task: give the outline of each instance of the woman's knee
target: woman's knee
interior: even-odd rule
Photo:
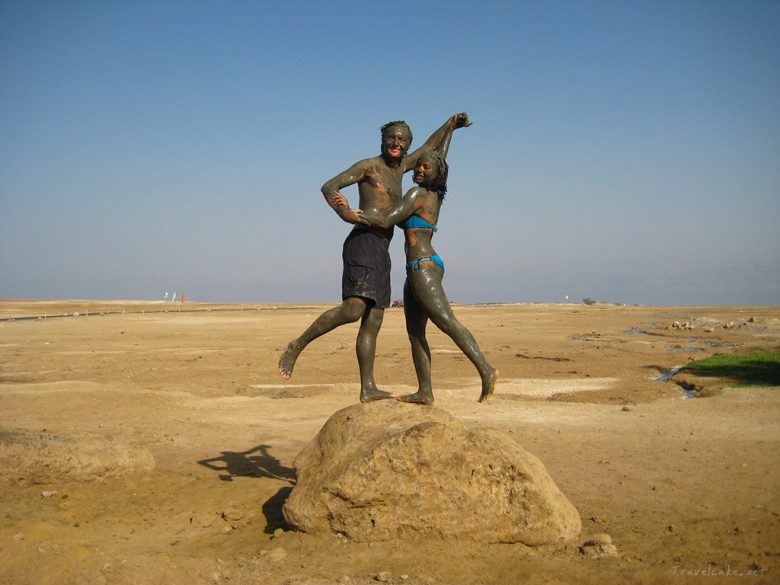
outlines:
[[[418,324],[410,324],[408,322],[406,327],[408,339],[411,341],[418,339],[425,339],[426,335],[426,329],[424,325]]]
[[[451,313],[446,314],[431,315],[431,319],[437,327],[439,329],[444,333],[451,337],[464,328]]]

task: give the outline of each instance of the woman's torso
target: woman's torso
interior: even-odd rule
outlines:
[[[431,241],[435,231],[429,227],[408,227],[404,229],[405,235],[405,246],[407,263],[421,257],[429,257],[436,254]],[[416,187],[422,191],[417,196],[422,203],[414,215],[426,221],[431,225],[435,226],[438,222],[441,203],[438,193],[432,190]]]

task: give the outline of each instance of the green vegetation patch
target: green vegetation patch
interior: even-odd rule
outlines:
[[[708,358],[691,362],[686,365],[683,369],[698,376],[714,377],[733,380],[735,386],[780,386],[780,351],[767,351],[763,352],[740,355],[733,355],[717,354]]]

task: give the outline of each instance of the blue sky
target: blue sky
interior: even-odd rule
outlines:
[[[170,290],[185,291],[192,300],[273,302],[340,301],[341,244],[349,229],[324,203],[319,190],[323,182],[360,159],[379,154],[379,126],[399,118],[410,122],[418,145],[453,112],[469,111],[475,125],[456,133],[450,153],[449,191],[434,244],[447,263],[445,287],[453,302],[598,300],[642,304],[780,304],[780,3],[772,1],[412,2],[38,2],[5,0],[0,11],[0,298],[21,297],[157,299]],[[402,234],[398,231],[392,245],[394,298],[400,298],[403,279]],[[356,189],[344,191],[356,205]]]

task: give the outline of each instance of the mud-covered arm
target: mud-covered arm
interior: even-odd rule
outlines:
[[[452,116],[426,140],[424,144],[410,154],[405,157],[403,163],[405,172],[414,168],[420,156],[425,153],[436,150],[446,157],[454,129],[470,126],[471,122],[467,113],[463,112]]]
[[[445,159],[446,159],[453,134],[453,131],[449,131],[444,137],[441,142],[436,149],[441,155]]]
[[[385,214],[374,212],[376,211],[365,211],[360,213],[360,217],[368,221],[369,225],[373,227],[385,228],[389,228],[403,221],[420,209],[422,205],[422,201],[419,195],[422,190],[418,187],[412,187],[395,207]]]
[[[367,164],[363,159],[346,170],[327,181],[322,186],[321,191],[327,203],[337,214],[343,220],[348,223],[366,223],[358,214],[345,203],[346,199],[339,190],[350,185],[356,184],[365,178]]]

